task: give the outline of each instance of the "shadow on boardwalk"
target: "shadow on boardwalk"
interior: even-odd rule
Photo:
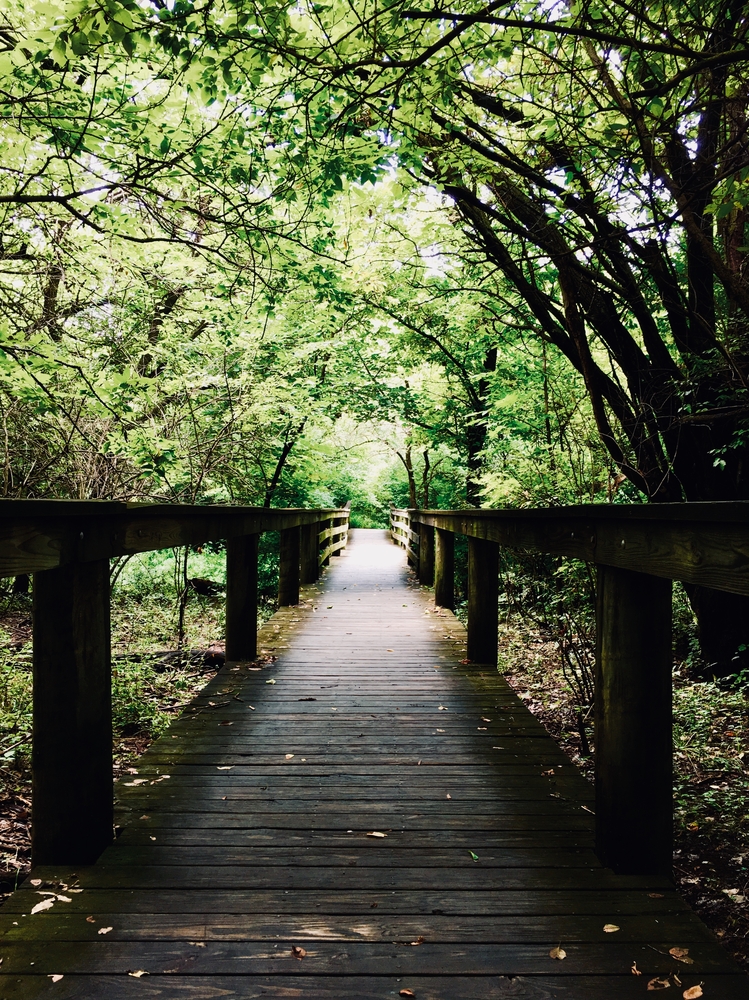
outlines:
[[[422,1000],[639,998],[653,977],[669,978],[674,997],[701,982],[705,998],[749,998],[749,984],[667,882],[618,876],[600,866],[592,849],[592,790],[495,671],[463,665],[465,632],[450,612],[434,610],[428,594],[409,581],[403,551],[390,544],[384,531],[359,531],[319,585],[304,589],[301,606],[283,609],[261,631],[261,649],[278,657],[267,665],[227,664],[176,724],[143,756],[137,773],[117,784],[122,835],[92,868],[38,869],[2,909],[0,997],[216,999],[220,997],[387,998],[404,993]],[[693,965],[678,961],[668,953],[674,947],[686,949]],[[32,907],[54,898],[54,905],[31,916]],[[559,945],[567,957],[549,957]]]

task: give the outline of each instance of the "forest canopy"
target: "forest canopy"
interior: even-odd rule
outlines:
[[[746,14],[738,2],[468,3],[455,10],[402,2],[314,3],[147,0],[7,3],[0,35],[1,387],[4,496],[163,497],[179,501],[272,504],[353,502],[376,524],[389,502],[431,506],[740,499],[747,496],[747,206],[749,195]],[[737,618],[734,605],[694,592],[693,606]]]

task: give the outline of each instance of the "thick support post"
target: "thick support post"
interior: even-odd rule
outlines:
[[[67,865],[92,864],[113,838],[113,803],[109,561],[105,559],[35,573],[34,582],[33,646],[32,859],[33,865]]]
[[[471,662],[496,665],[498,657],[498,595],[499,545],[494,542],[468,536],[468,590],[467,657]]]
[[[599,565],[597,602],[598,642],[595,731],[596,765],[596,850],[602,862],[619,873],[670,875],[672,863],[672,722],[671,581],[628,570]]]
[[[435,562],[435,541],[434,528],[420,523],[419,528],[419,579],[420,583],[426,586],[432,586],[434,582]]]
[[[234,661],[254,660],[257,655],[257,618],[258,550],[259,534],[228,538],[227,550],[226,659]]]
[[[454,610],[454,533],[441,529],[435,529],[435,572],[434,576],[435,598],[435,605]]]
[[[300,528],[298,526],[280,530],[280,554],[278,600],[280,606],[295,605],[299,603],[300,569],[300,545],[301,537]]]
[[[319,547],[318,534],[320,529],[318,522],[301,526],[300,580],[302,584],[309,584],[317,581],[319,574],[318,558],[319,554]]]

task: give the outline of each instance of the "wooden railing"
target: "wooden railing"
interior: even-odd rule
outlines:
[[[34,573],[33,608],[32,860],[34,864],[91,864],[113,838],[113,814],[110,618],[110,558],[139,552],[226,539],[226,660],[252,660],[257,656],[258,570],[258,537],[264,531],[280,531],[279,604],[298,604],[300,583],[314,583],[323,567],[346,546],[349,509],[314,510],[64,501],[1,501],[0,506],[0,577]]]
[[[405,547],[423,585],[434,585],[436,605],[454,608],[454,535],[466,535],[468,545],[467,656],[472,663],[497,666],[499,545],[582,559],[597,566],[597,627],[595,723],[596,847],[602,862],[622,873],[663,874],[671,872],[673,840],[671,588],[675,580],[749,596],[749,502],[633,505],[594,505],[526,510],[392,510],[391,529],[393,541]]]

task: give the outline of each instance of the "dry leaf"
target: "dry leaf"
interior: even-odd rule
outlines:
[[[483,717],[482,716],[480,721],[481,721],[489,723],[492,721],[491,719]]]
[[[660,899],[665,898],[665,895],[663,893],[651,892],[652,893],[648,893],[649,898]]]
[[[446,795],[446,798],[447,800],[451,800],[451,796],[448,792]]]
[[[549,953],[549,957],[553,959],[562,960],[566,958],[566,952],[559,946],[551,949]]]
[[[299,946],[292,946],[291,953],[294,958],[301,960],[308,954],[305,949]]]
[[[275,679],[270,679],[265,681],[266,684],[275,685],[276,683]]]
[[[477,727],[477,730],[480,731],[487,731],[487,727]]]
[[[31,885],[36,886],[34,887],[41,885],[42,883],[42,879],[35,878],[29,880]]]
[[[95,922],[95,918],[91,915],[86,917],[86,922],[93,923]]]
[[[46,898],[33,906],[30,911],[32,915],[49,909],[53,906],[55,901],[54,897],[50,898]]]
[[[394,652],[394,650],[392,649],[388,649],[385,651],[390,652]]]
[[[684,1000],[695,1000],[703,996],[703,991],[700,985],[696,985],[692,987],[687,989],[683,992],[683,996]]]
[[[440,733],[444,733],[446,731],[443,729],[438,728],[437,727],[436,732]]]
[[[670,988],[671,984],[668,978],[663,978],[657,977],[648,981],[647,988],[648,991],[660,990]]]
[[[404,997],[415,997],[415,994],[413,990],[406,988],[399,990],[399,996]]]
[[[637,969],[636,961],[633,961],[632,965],[631,970],[630,970],[633,975],[639,976],[643,975],[641,971]]]
[[[616,932],[620,930],[619,926],[612,923],[608,923],[604,925],[603,930],[606,933],[612,933]]]
[[[438,708],[439,711],[446,711],[448,710],[445,706],[441,705]]]
[[[64,978],[62,974],[51,974],[47,976],[52,980],[53,983],[61,980]],[[695,994],[695,996],[702,995],[701,994]]]
[[[229,721],[223,721],[218,724],[221,726],[229,726],[233,725],[233,722]]]
[[[290,753],[285,755],[285,759],[288,760],[292,759],[295,755],[292,753]]]
[[[673,947],[669,950],[669,954],[675,959],[685,964],[694,964],[694,960],[688,955],[689,948]]]
[[[411,947],[412,946],[419,946],[423,944],[425,939],[424,939],[423,935],[419,935],[416,940],[410,942]]]
[[[136,970],[134,971],[129,971],[127,974],[132,977],[136,978],[140,978],[145,975],[150,974],[144,970]]]
[[[113,927],[109,926],[110,927],[105,927],[99,928],[98,933],[99,935],[103,935],[107,934],[113,930]]]
[[[230,766],[217,766],[217,770],[223,771],[232,769],[233,766],[229,765]]]
[[[369,837],[379,838],[383,838],[387,837],[387,834],[382,832],[376,831],[372,831],[365,834]]]

